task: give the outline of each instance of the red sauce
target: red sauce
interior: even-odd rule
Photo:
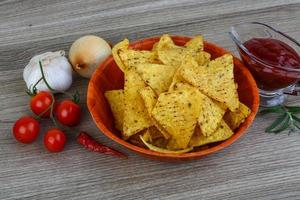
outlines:
[[[244,43],[244,45],[249,52],[262,61],[255,60],[241,49],[239,49],[242,58],[254,77],[257,83],[259,88],[268,91],[272,91],[286,87],[297,82],[300,78],[300,58],[296,51],[291,47],[287,44],[283,42],[276,39],[268,38],[252,38]],[[297,69],[293,71],[289,69]]]

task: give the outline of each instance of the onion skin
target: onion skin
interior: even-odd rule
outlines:
[[[75,41],[72,45],[69,52],[69,59],[71,63],[74,70],[80,75],[86,78],[90,78],[95,70],[99,65],[99,64],[107,58],[111,53],[111,48],[109,44],[103,39],[99,37],[91,35],[87,35],[80,38]]]

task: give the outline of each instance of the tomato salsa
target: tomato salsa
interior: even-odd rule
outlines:
[[[297,82],[300,78],[300,57],[294,49],[287,44],[279,40],[271,38],[252,38],[243,44],[250,54],[239,48],[240,53],[242,58],[246,65],[249,69],[254,77],[257,83],[259,88],[268,91],[272,91],[284,88],[288,86]]]

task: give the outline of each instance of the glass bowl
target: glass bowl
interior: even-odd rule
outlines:
[[[260,95],[260,105],[267,107],[283,104],[286,99],[286,94],[299,95],[299,87],[296,86],[300,79],[300,66],[293,67],[282,66],[271,63],[261,59],[253,54],[249,50],[245,45],[245,41],[246,42],[253,38],[269,38],[276,39],[286,44],[292,48],[296,52],[294,53],[300,55],[300,44],[296,40],[285,34],[268,25],[262,23],[256,22],[251,22],[247,23],[242,23],[231,27],[229,34],[231,38],[236,45],[242,59],[246,66],[252,74],[258,86]]]

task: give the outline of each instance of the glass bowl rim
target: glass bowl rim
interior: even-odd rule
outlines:
[[[261,63],[265,65],[269,68],[277,68],[285,71],[292,72],[300,73],[300,65],[298,69],[296,68],[289,68],[278,66],[272,65],[259,58],[250,52],[248,50],[243,44],[240,40],[236,31],[235,32],[235,28],[239,26],[243,26],[251,24],[253,25],[253,24],[262,26],[266,27],[279,34],[286,38],[295,44],[300,48],[300,43],[295,40],[295,39],[284,33],[280,31],[269,25],[259,22],[243,22],[245,23],[241,23],[231,26],[230,28],[229,35],[231,39],[235,42],[237,46],[241,48],[249,57],[259,63]]]

